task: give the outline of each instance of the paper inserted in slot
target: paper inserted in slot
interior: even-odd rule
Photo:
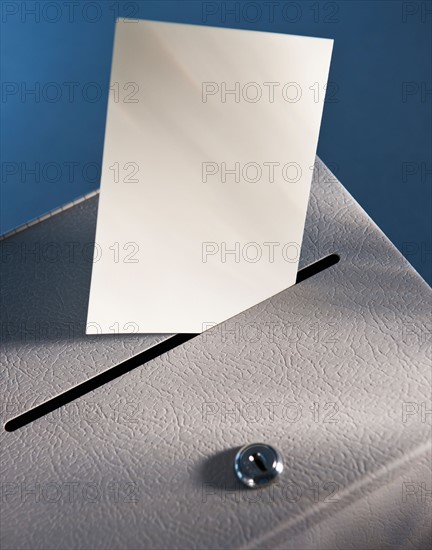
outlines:
[[[160,22],[118,20],[116,30],[104,150],[94,258],[86,333],[199,333],[295,284],[333,43],[333,40],[262,32]]]

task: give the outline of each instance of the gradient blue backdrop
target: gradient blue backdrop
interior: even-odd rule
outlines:
[[[335,44],[330,79],[333,83],[334,102],[326,102],[318,152],[352,194],[427,281],[432,280],[431,257],[431,37],[432,5],[430,1],[288,1],[280,0],[256,2],[148,1],[58,1],[20,2],[4,0],[1,4],[2,125],[1,130],[1,234],[97,188],[102,153],[115,17],[121,16],[335,38]]]

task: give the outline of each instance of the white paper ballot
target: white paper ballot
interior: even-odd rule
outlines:
[[[87,333],[199,333],[280,292],[295,283],[333,43],[332,40],[262,32],[145,21],[117,21],[109,102],[106,128],[96,240],[89,304]]]

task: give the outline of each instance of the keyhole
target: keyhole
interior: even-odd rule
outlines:
[[[262,455],[259,452],[252,455],[250,455],[249,459],[250,461],[254,461],[257,466],[261,471],[266,472],[268,468],[267,467],[266,461]]]

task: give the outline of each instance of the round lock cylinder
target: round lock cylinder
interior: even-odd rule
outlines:
[[[234,466],[235,472],[239,480],[245,485],[251,488],[256,488],[268,485],[276,479],[283,471],[283,463],[281,455],[275,448],[263,443],[256,443],[242,447],[236,455]]]

